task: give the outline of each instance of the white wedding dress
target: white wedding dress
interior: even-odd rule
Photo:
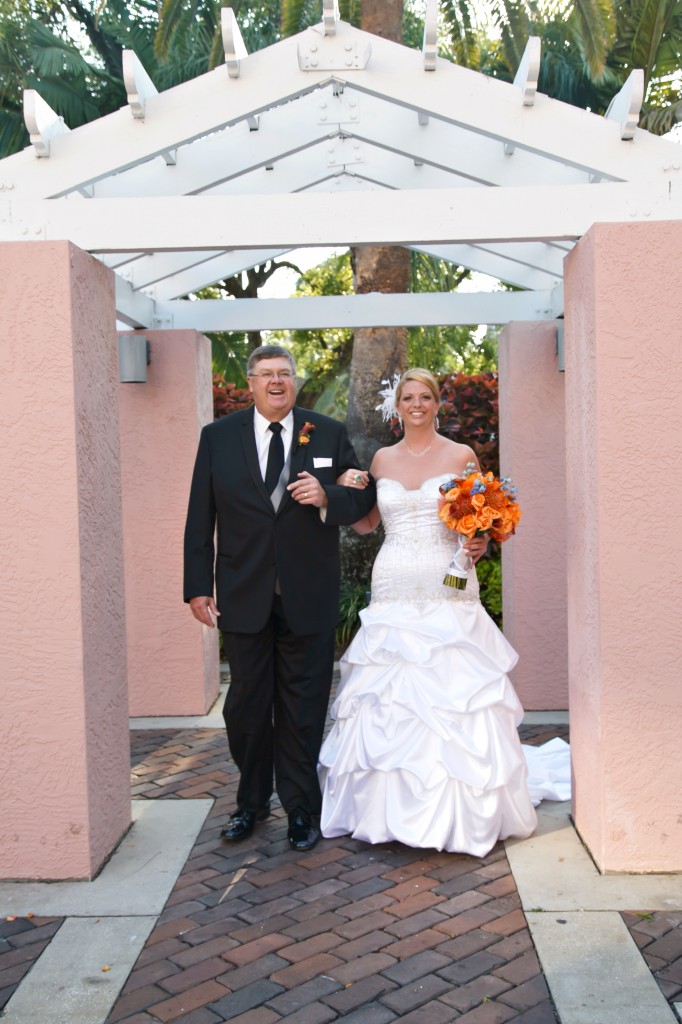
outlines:
[[[332,710],[333,725],[320,754],[320,777],[323,795],[321,830],[326,838],[348,834],[373,844],[396,840],[410,846],[485,856],[499,838],[529,836],[536,827],[535,803],[544,798],[567,799],[570,794],[569,750],[563,740],[553,740],[542,748],[521,747],[516,729],[524,713],[507,675],[518,656],[480,603],[475,569],[470,572],[465,591],[445,587],[442,580],[458,540],[437,518],[438,487],[449,475],[429,479],[417,490],[407,490],[397,481],[385,478],[378,481],[378,501],[386,536],[373,568],[371,602],[361,613],[361,627],[341,660],[341,678]],[[532,760],[533,792],[529,787],[526,754]]]

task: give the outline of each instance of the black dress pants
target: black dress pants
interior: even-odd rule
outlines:
[[[269,800],[273,789],[273,769],[276,791],[287,814],[302,811],[310,815],[320,815],[321,795],[317,772],[318,757],[324,731],[333,671],[334,631],[301,636],[292,633],[285,618],[280,597],[275,595],[270,617],[262,630],[254,634],[224,632],[224,642],[230,667],[230,682],[224,709],[224,716],[231,755],[240,771],[237,807],[257,813]]]

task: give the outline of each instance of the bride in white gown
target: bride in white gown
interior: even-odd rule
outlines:
[[[370,468],[377,481],[378,506],[354,528],[367,534],[383,520],[385,540],[374,564],[370,605],[361,612],[361,627],[341,660],[341,680],[332,709],[333,725],[319,756],[323,798],[320,830],[326,838],[348,834],[373,844],[395,840],[410,846],[485,856],[499,838],[529,836],[537,826],[534,806],[541,798],[566,799],[570,791],[567,744],[555,740],[536,756],[536,748],[522,748],[516,731],[524,713],[507,675],[517,661],[516,653],[481,605],[475,568],[471,569],[464,591],[442,584],[457,538],[437,517],[439,485],[477,461],[472,449],[436,434],[435,425],[439,399],[437,382],[428,371],[415,369],[404,374],[396,388],[396,408],[404,423],[404,440],[377,453]],[[475,562],[486,551],[487,539],[477,536],[465,544]],[[531,792],[526,755],[541,764]],[[350,470],[340,482],[364,487],[365,478]]]

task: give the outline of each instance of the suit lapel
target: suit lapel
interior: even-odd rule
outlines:
[[[246,411],[242,424],[241,438],[247,465],[257,489],[270,508],[272,508],[270,497],[266,490],[260,468],[255,438],[254,417],[254,408],[253,406]]]
[[[294,406],[293,412],[294,416],[293,433],[290,457],[290,463],[289,482],[294,482],[297,478],[297,474],[307,469],[307,450],[310,445],[299,445],[298,440],[301,429],[305,422],[305,410],[299,408]],[[283,500],[280,506],[280,511],[287,503],[292,501],[291,494],[287,491]]]

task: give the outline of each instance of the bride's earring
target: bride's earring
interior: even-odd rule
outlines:
[[[403,428],[403,420],[401,415],[400,414],[396,414],[399,422],[399,426],[402,431]]]
[[[437,414],[434,418],[434,428],[437,432],[439,428],[439,422]]]

